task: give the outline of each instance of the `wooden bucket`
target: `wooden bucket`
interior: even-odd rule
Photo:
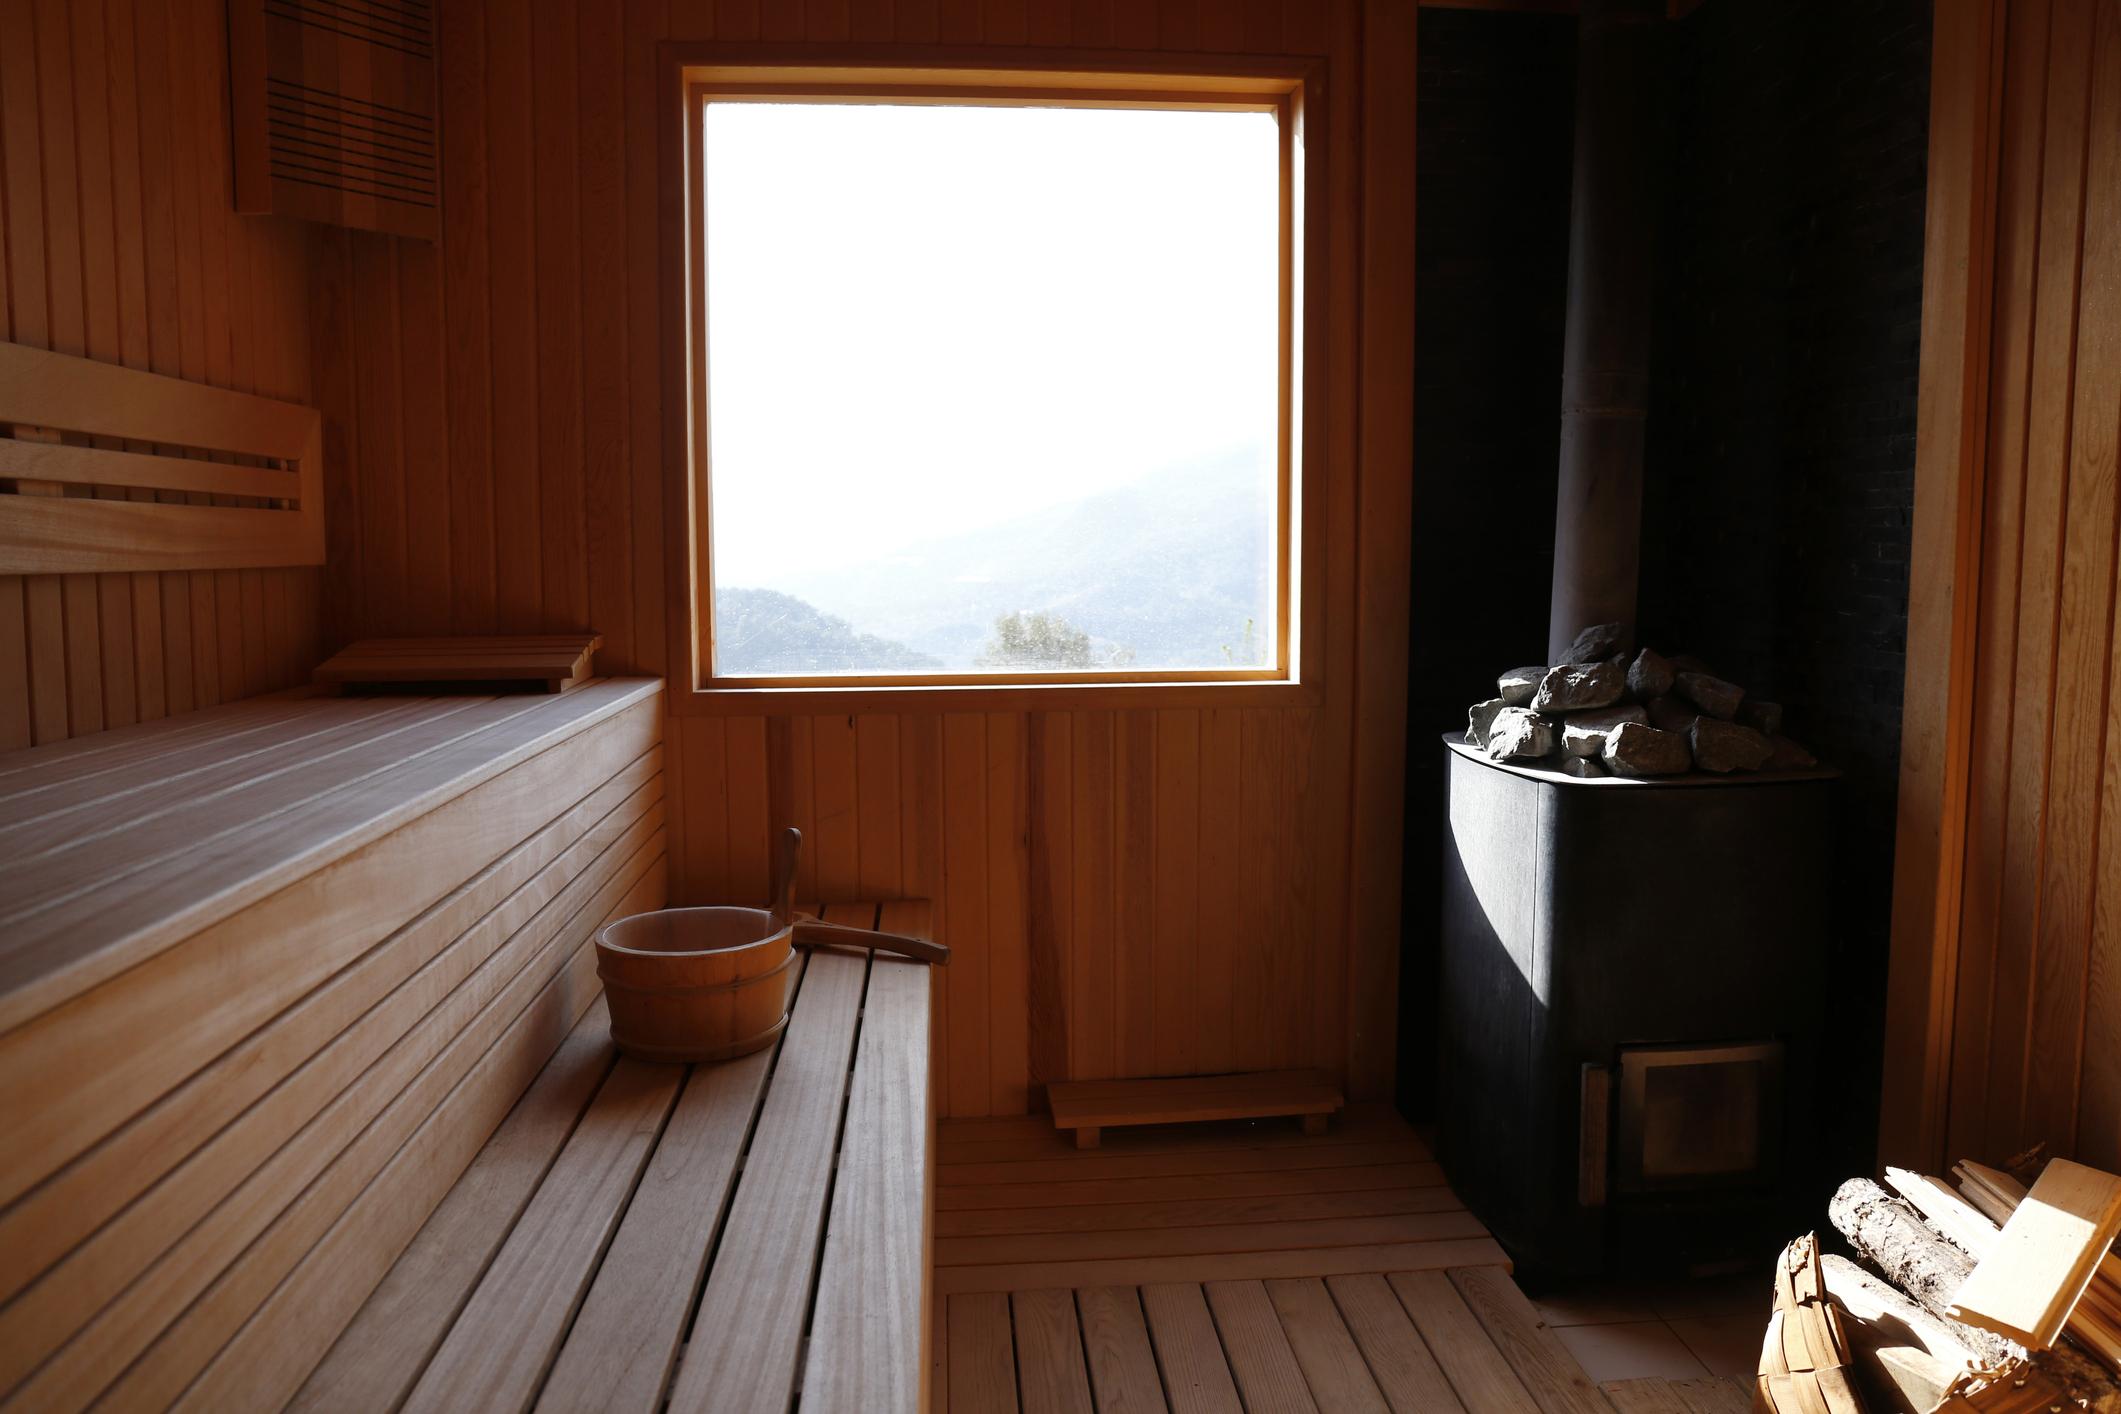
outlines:
[[[795,969],[791,926],[777,924],[768,910],[738,907],[694,907],[634,915],[609,924],[597,935],[598,974],[606,988],[613,1038],[621,1051],[638,1059],[660,1062],[719,1061],[771,1046],[785,1028]]]

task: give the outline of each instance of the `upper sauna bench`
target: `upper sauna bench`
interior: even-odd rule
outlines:
[[[604,921],[665,904],[661,682],[601,678],[559,695],[269,697],[0,756],[0,1077],[9,1141],[0,1148],[0,1392],[29,1408],[172,1404],[326,1233],[363,1219],[363,1194],[388,1190],[406,1240],[445,1193],[474,1152],[596,998],[593,934]]]

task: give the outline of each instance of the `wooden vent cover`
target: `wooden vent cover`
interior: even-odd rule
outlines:
[[[230,40],[236,210],[247,213],[270,213],[429,240],[438,239],[440,202],[434,18],[430,0],[230,0]]]

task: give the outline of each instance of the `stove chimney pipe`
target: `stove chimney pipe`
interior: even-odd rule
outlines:
[[[1656,140],[1657,48],[1665,0],[1583,0],[1580,8],[1569,273],[1561,416],[1559,477],[1548,662],[1558,662],[1580,629],[1603,623],[1636,621],[1651,304],[1654,146]]]

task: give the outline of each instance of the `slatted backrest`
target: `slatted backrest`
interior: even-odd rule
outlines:
[[[83,573],[315,565],[324,560],[321,414],[313,408],[18,345],[0,343],[0,574]]]

